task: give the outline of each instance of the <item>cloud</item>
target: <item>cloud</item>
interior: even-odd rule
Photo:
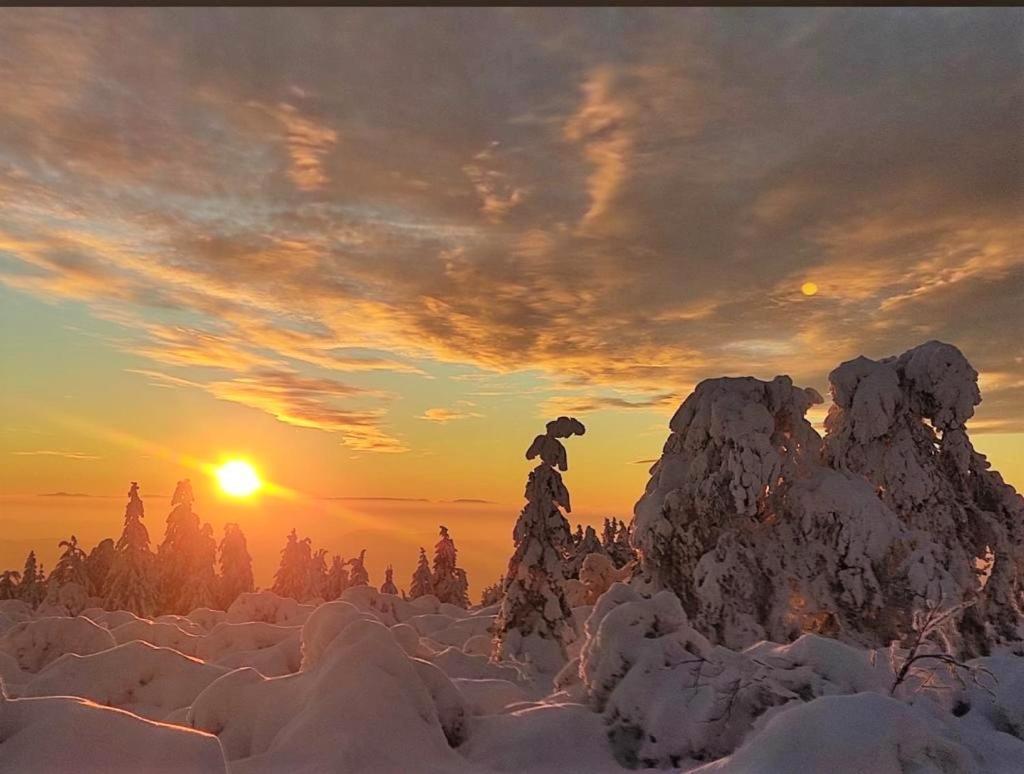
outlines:
[[[624,398],[613,396],[559,396],[548,399],[542,404],[542,411],[543,415],[574,414],[584,414],[607,410],[665,410],[670,407],[675,408],[681,401],[681,397],[672,393],[665,393],[638,400],[628,400]]]
[[[33,450],[29,451],[15,451],[11,454],[18,456],[50,456],[76,460],[87,460],[89,461],[102,459],[99,456],[77,452],[49,450]]]
[[[935,336],[957,344],[980,370],[1024,378],[1024,345],[1011,335],[1024,278],[1020,125],[1019,39],[1024,19],[1017,9],[736,9],[636,9],[614,19],[598,9],[413,10],[303,9],[250,13],[224,8],[132,12],[0,10],[0,44],[12,73],[0,85],[0,282],[51,301],[76,300],[125,331],[116,344],[178,374],[162,383],[208,390],[306,426],[322,427],[363,448],[401,448],[388,424],[389,398],[259,382],[266,372],[317,373],[348,386],[353,374],[425,376],[437,364],[462,364],[501,375],[521,371],[573,393],[559,404],[589,411],[668,407],[705,376],[792,373],[796,382],[824,389],[828,370],[859,353],[881,358]],[[986,388],[976,427],[1013,428],[1024,404],[1019,390]],[[812,299],[798,293],[808,279],[821,289]],[[661,405],[636,395],[668,396]]]
[[[464,409],[452,409],[451,408],[430,408],[417,418],[440,424],[444,424],[456,420],[471,418],[480,418],[482,414]]]

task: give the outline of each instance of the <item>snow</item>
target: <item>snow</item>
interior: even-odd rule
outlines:
[[[18,699],[0,698],[0,739],[3,743],[0,758],[0,774],[40,773],[109,774],[113,772],[150,772],[157,774],[184,772],[199,774],[226,774],[226,764],[216,737],[175,726],[151,722],[128,712],[103,707],[78,697],[46,697]]]
[[[98,704],[124,709],[152,720],[163,720],[174,710],[189,706],[203,688],[229,670],[187,656],[169,648],[156,647],[140,641],[131,641],[113,648],[89,655],[66,654],[45,668],[29,682],[19,695],[26,698],[67,694],[92,700]]]
[[[783,772],[977,774],[1020,772],[1024,754],[1024,502],[972,447],[965,426],[980,399],[975,371],[955,347],[931,341],[894,358],[850,360],[833,371],[827,435],[819,438],[804,415],[821,397],[783,377],[713,379],[700,383],[671,419],[669,437],[628,530],[607,519],[603,544],[590,529],[574,542],[568,528],[567,454],[559,439],[584,432],[579,421],[561,416],[533,441],[526,457],[541,460],[530,474],[502,599],[491,606],[465,608],[450,582],[443,601],[429,592],[411,600],[364,585],[346,588],[335,601],[304,603],[267,591],[241,593],[225,612],[206,607],[155,618],[85,606],[74,581],[52,586],[39,606],[0,600],[0,772],[331,772],[601,773],[648,767],[704,774],[779,774]],[[915,644],[930,605],[950,616]],[[459,581],[453,544],[441,533],[448,581]],[[911,644],[917,653],[959,660],[920,659],[896,685]]]

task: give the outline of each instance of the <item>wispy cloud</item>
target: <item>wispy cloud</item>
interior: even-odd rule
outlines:
[[[418,418],[436,423],[443,424],[456,420],[471,418],[478,418],[482,416],[481,414],[470,410],[458,408],[454,409],[439,407],[428,409]]]
[[[75,460],[84,460],[89,461],[102,459],[101,457],[94,455],[79,452],[51,450],[33,450],[29,451],[15,451],[11,454],[18,456],[46,456],[57,457]]]

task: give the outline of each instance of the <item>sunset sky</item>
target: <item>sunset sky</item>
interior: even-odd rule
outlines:
[[[1024,486],[1024,17],[1022,9],[572,9],[263,9],[0,10],[0,508],[0,567],[20,562],[26,545],[80,530],[91,538],[119,532],[128,480],[141,481],[151,536],[159,541],[174,480],[187,476],[200,483],[197,510],[217,526],[233,518],[254,534],[263,579],[293,521],[324,541],[394,529],[411,555],[394,558],[400,576],[446,519],[463,551],[491,552],[469,568],[476,590],[501,570],[529,466],[522,454],[545,420],[566,412],[586,421],[587,435],[569,440],[568,485],[582,519],[629,515],[667,434],[667,419],[698,380],[715,375],[790,376],[827,394],[827,373],[844,359],[889,356],[933,337],[956,344],[980,372],[983,403],[970,427],[975,443],[1014,486]],[[288,494],[242,505],[221,501],[195,465],[243,455]],[[54,492],[85,493],[93,498],[42,498]],[[431,501],[326,500],[383,497]]]

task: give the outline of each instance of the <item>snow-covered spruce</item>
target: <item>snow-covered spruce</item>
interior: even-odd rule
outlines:
[[[568,470],[566,450],[558,439],[586,433],[583,424],[574,418],[560,417],[547,424],[545,434],[536,437],[526,453],[526,459],[531,460],[539,456],[541,461],[530,474],[525,491],[526,504],[515,525],[513,535],[515,550],[509,562],[501,605],[495,626],[494,657],[530,661],[541,671],[558,671],[567,659],[566,647],[574,640],[570,609],[562,587],[566,554],[571,542],[570,527],[562,511],[571,512],[570,497],[559,472]]]
[[[831,376],[835,405],[830,413],[828,442],[823,443],[803,414],[821,398],[813,390],[796,388],[785,375],[768,382],[750,378],[706,379],[684,402],[669,424],[672,431],[634,515],[633,536],[647,587],[673,589],[697,630],[712,640],[737,649],[762,639],[784,642],[811,631],[870,646],[883,646],[910,634],[915,614],[931,605],[966,606],[955,622],[963,630],[949,645],[961,655],[977,655],[996,643],[1019,641],[1021,500],[971,448],[963,426],[977,401],[976,374],[954,347],[933,342],[877,364],[862,358],[842,365]],[[975,566],[991,554],[998,558],[985,591]],[[974,608],[992,617],[983,627]],[[926,421],[944,433],[941,441]]]
[[[239,525],[235,523],[227,523],[224,527],[224,535],[219,548],[220,575],[219,582],[219,599],[222,609],[226,610],[240,594],[255,591],[251,556],[248,550],[246,538]]]
[[[164,540],[157,553],[160,582],[159,602],[161,611],[183,615],[198,607],[216,607],[217,585],[215,569],[216,545],[210,523],[201,524],[198,515],[191,509],[195,500],[190,479],[178,481],[171,500],[172,507],[168,517]]]
[[[392,565],[389,564],[385,571],[385,580],[380,589],[380,593],[387,594],[398,596],[400,592],[394,582],[393,577],[394,571]]]
[[[426,556],[425,549],[421,547],[416,569],[413,574],[411,581],[409,595],[410,599],[415,599],[422,596],[429,595],[433,595],[433,577],[430,568],[429,562]]]
[[[432,579],[433,594],[442,602],[456,605],[465,608],[469,606],[468,589],[468,580],[465,571],[457,566],[457,550],[447,528],[442,525],[439,529],[439,540],[435,546]]]
[[[866,477],[875,487],[880,499],[898,514],[910,537],[906,565],[914,595],[940,601],[945,607],[965,606],[950,628],[955,636],[951,646],[962,655],[986,654],[995,645],[1017,643],[1024,637],[1024,500],[990,467],[984,456],[974,450],[965,426],[981,399],[976,372],[955,346],[931,340],[896,357],[875,361],[862,357],[842,364],[829,375],[834,401],[826,420],[825,456],[833,467]]]
[[[104,604],[108,609],[128,611],[138,616],[151,617],[155,615],[158,602],[158,586],[156,558],[150,548],[149,533],[142,521],[144,517],[144,505],[139,494],[139,484],[133,481],[128,494],[129,500],[125,511],[123,531],[116,544],[106,583],[107,589]]]

